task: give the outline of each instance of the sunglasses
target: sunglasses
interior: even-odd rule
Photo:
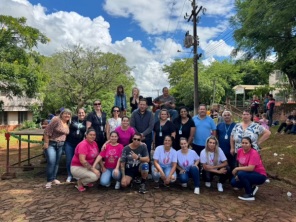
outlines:
[[[95,106],[100,105],[102,104],[100,103],[94,103],[93,105]]]
[[[121,112],[118,110],[113,110],[113,112]]]
[[[139,138],[133,138],[133,141],[141,141],[141,139]]]

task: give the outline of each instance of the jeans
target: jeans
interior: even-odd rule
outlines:
[[[213,178],[215,175],[219,177],[219,183],[225,183],[225,181],[230,177],[231,171],[230,173],[230,169],[227,165],[226,170],[227,168],[227,173],[223,174],[220,174],[207,171],[203,170],[202,173],[203,178],[205,182],[211,182]]]
[[[153,164],[152,166],[152,176],[154,181],[157,182],[158,182],[161,176],[160,173]],[[161,165],[162,170],[163,170],[166,177],[168,177],[170,173],[172,168],[171,166],[167,166],[163,167]],[[172,175],[174,179],[171,179],[171,182],[175,182],[177,176],[175,171],[173,174],[174,175]]]
[[[177,118],[179,114],[178,113],[175,109],[169,109],[168,111],[170,116],[170,120],[172,121]],[[157,109],[155,112],[155,117],[154,115],[155,119],[155,123],[156,122],[159,120],[159,114],[161,110],[162,109]]]
[[[106,168],[106,171],[103,173],[102,174],[100,179],[100,183],[102,186],[106,186],[110,185],[111,181],[112,178],[117,181],[120,181],[121,177],[121,174],[119,170],[118,175],[119,176],[115,176],[114,173],[114,169]]]
[[[69,176],[73,177],[71,173],[70,166],[71,168],[71,162],[74,155],[74,153],[76,146],[75,146],[68,142],[65,142],[65,147],[66,161],[66,165],[68,176]]]
[[[294,124],[293,123],[291,130],[290,129],[290,134],[296,134],[296,125]]]
[[[49,144],[47,149],[45,149],[45,153],[47,161],[47,166],[46,170],[47,178],[47,182],[50,182],[56,179],[59,166],[59,164],[62,154],[64,143],[65,142],[57,142],[49,141]]]
[[[259,185],[264,183],[266,179],[266,176],[253,171],[253,172],[242,171],[238,171],[237,175],[238,179],[238,182],[234,177],[231,181],[231,185],[234,187],[242,188],[242,186],[245,190],[245,193],[248,194],[252,194],[252,186],[255,185]]]
[[[94,173],[86,168],[82,166],[71,166],[71,172],[74,177],[79,179],[84,186],[90,183],[92,183],[98,180],[99,177]]]
[[[142,142],[144,142],[147,146],[148,154],[151,161],[152,157],[151,159],[151,153],[152,139],[152,133],[150,134],[148,134]],[[149,172],[151,172],[151,164],[149,161]]]
[[[200,187],[200,182],[199,171],[198,167],[194,166],[191,166],[189,169],[189,171],[185,171],[185,173],[180,173],[178,176],[180,182],[183,183],[188,183],[189,179],[190,176],[193,179],[195,188]]]
[[[268,126],[270,126],[271,127],[273,123],[273,110],[269,110],[267,111],[268,121],[269,119]]]

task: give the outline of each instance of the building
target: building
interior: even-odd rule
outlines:
[[[2,93],[0,93],[0,102],[2,106],[2,110],[0,112],[0,129],[5,129],[9,131],[13,130],[25,121],[32,121],[33,119],[33,112],[29,110],[29,107],[34,104],[38,104],[41,108],[42,104],[41,101],[37,99],[33,98],[19,97],[14,96],[10,98],[11,97],[8,97]]]

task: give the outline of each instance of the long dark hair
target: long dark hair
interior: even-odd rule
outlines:
[[[249,140],[247,141],[251,144],[251,148],[253,148],[253,145],[250,137],[243,137],[242,140],[244,139]]]
[[[117,95],[119,96],[124,95],[124,87],[121,85],[120,84],[117,88]],[[119,91],[120,87],[122,90],[122,92]]]
[[[180,114],[182,109],[185,109],[187,112],[187,116],[190,120],[192,118],[189,113],[189,111],[188,107],[184,106],[181,106],[179,109],[179,113],[178,111],[179,114],[177,118],[176,119],[177,122],[181,123],[181,119],[182,119]]]

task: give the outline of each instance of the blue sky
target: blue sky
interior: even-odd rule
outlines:
[[[185,13],[191,14],[191,2],[187,0],[152,0],[148,1],[134,0],[42,0],[0,0],[0,13],[17,17],[23,16],[27,18],[28,25],[38,28],[52,40],[48,45],[40,45],[37,50],[42,54],[49,55],[60,50],[67,45],[80,44],[86,47],[99,47],[102,51],[122,54],[127,60],[127,64],[133,68],[132,73],[136,80],[137,85],[144,96],[155,96],[155,89],[160,89],[168,85],[167,74],[162,72],[163,65],[169,64],[177,58],[185,58],[192,57],[192,48],[186,49],[183,45],[184,34],[188,30],[192,35],[192,23],[183,19]],[[214,60],[228,58],[234,46],[231,29],[228,22],[230,16],[234,14],[234,0],[203,0],[197,2],[207,9],[206,14],[202,15],[198,28],[198,33],[200,40],[199,52],[203,52],[202,61],[206,64]]]

